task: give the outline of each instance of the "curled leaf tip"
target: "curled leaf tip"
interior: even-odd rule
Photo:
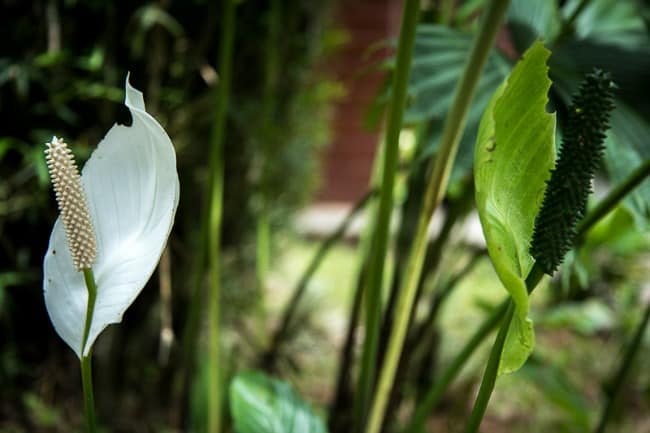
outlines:
[[[54,136],[50,142],[46,144],[45,156],[48,169],[55,193],[74,266],[77,271],[91,267],[96,257],[96,238],[79,172],[71,152],[66,142],[62,139]]]

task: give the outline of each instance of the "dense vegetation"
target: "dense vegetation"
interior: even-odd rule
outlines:
[[[384,131],[368,192],[352,209],[350,216],[364,213],[366,223],[353,246],[334,247],[345,234],[349,218],[306,259],[291,226],[292,215],[308,202],[318,182],[318,158],[330,135],[330,111],[343,90],[327,76],[327,61],[345,39],[334,20],[331,3],[305,0],[152,2],[55,1],[17,2],[1,0],[5,36],[0,45],[0,433],[89,431],[87,376],[82,390],[77,358],[51,327],[57,313],[43,302],[44,257],[57,212],[43,149],[54,135],[65,138],[81,167],[115,122],[133,131],[139,121],[124,78],[143,93],[147,111],[160,123],[173,142],[180,186],[175,222],[157,271],[118,324],[103,332],[87,357],[79,355],[84,373],[93,366],[98,431],[129,432],[363,432],[480,431],[644,432],[649,428],[650,378],[648,374],[650,302],[650,179],[650,10],[642,1],[568,0],[404,1],[399,39],[381,42],[393,52],[376,66],[386,71],[386,82],[368,113],[367,124]],[[329,254],[347,257],[328,269],[339,285],[329,294],[346,329],[341,333],[308,297],[319,269]],[[279,307],[272,281],[281,279],[283,265],[297,282]],[[465,221],[479,214],[486,244],[468,242]],[[115,163],[116,179],[128,165]],[[433,215],[441,224],[429,235]],[[481,343],[494,340],[488,356]],[[406,131],[414,140],[404,152]]]

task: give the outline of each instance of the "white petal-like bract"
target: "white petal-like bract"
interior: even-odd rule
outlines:
[[[141,291],[156,267],[168,238],[173,222],[179,199],[179,185],[175,153],[171,140],[158,122],[146,112],[142,93],[130,85],[127,76],[125,105],[129,108],[133,121],[131,126],[114,125],[100,143],[83,168],[81,177],[97,239],[97,255],[93,270],[97,287],[97,295],[91,327],[85,348],[81,348],[88,296],[82,273],[76,271],[69,251],[63,225],[59,217],[55,223],[44,261],[44,296],[50,318],[58,334],[80,356],[87,355],[97,337],[108,325],[120,322],[124,313]]]

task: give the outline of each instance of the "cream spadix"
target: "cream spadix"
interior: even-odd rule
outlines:
[[[132,114],[132,126],[114,125],[92,154],[82,170],[81,179],[91,223],[96,237],[96,256],[92,267],[97,288],[97,297],[86,345],[82,347],[88,295],[83,275],[69,247],[63,213],[55,222],[44,261],[44,296],[50,318],[58,334],[81,357],[87,354],[101,331],[110,324],[120,322],[124,313],[140,292],[154,271],[170,233],[179,199],[179,185],[174,148],[167,134],[157,121],[146,112],[142,93],[130,85],[127,76],[125,104]],[[82,268],[90,264],[84,262]]]

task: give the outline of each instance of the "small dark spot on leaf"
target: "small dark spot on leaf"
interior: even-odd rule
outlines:
[[[56,250],[52,250],[52,254],[55,255],[56,254]]]
[[[496,141],[493,137],[489,139],[486,148],[487,151],[490,152],[494,151],[496,147]]]

